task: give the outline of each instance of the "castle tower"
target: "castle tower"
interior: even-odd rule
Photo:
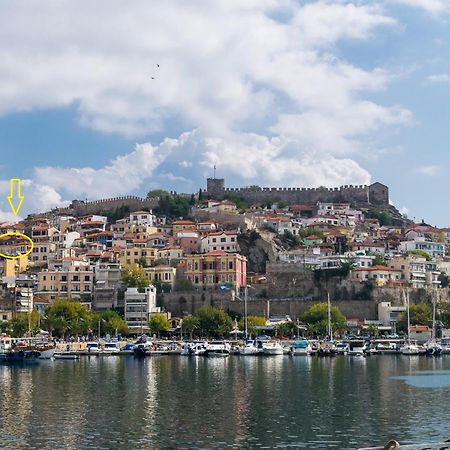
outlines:
[[[224,193],[224,179],[222,178],[207,178],[207,194],[208,198],[216,199],[220,199],[223,197]]]

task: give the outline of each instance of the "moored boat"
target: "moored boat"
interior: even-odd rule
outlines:
[[[300,340],[298,340],[293,342],[290,348],[291,354],[294,356],[305,356],[310,354],[311,352],[311,346],[308,340],[304,339]]]
[[[260,350],[257,346],[255,341],[251,339],[247,339],[244,343],[239,349],[239,355],[246,356],[254,356],[259,355],[261,351]]]
[[[283,348],[279,342],[275,341],[264,341],[262,347],[262,351],[264,355],[273,356],[282,355],[285,353],[284,352]]]
[[[230,352],[231,348],[230,346],[231,345],[226,342],[211,342],[206,345],[206,349],[205,350],[204,355],[210,357],[226,357],[230,355],[231,351]]]

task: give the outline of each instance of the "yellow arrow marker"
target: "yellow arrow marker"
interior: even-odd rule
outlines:
[[[11,178],[10,181],[10,195],[8,196],[8,200],[11,210],[16,217],[21,208],[24,198],[21,194],[21,179],[17,178]]]

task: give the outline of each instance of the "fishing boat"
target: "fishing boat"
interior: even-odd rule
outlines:
[[[0,338],[0,363],[22,363],[27,364],[38,363],[39,361],[40,352],[33,349],[29,349],[29,346],[25,343],[21,342],[21,339],[13,338],[7,335],[5,335]]]
[[[290,348],[290,351],[293,356],[305,356],[310,354],[312,350],[309,341],[305,339],[301,339],[303,340],[298,340],[293,342]]]

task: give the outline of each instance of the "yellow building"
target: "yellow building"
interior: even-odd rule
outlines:
[[[227,253],[223,251],[212,251],[207,253],[186,255],[184,259],[186,266],[185,277],[192,282],[194,286],[200,286],[214,288],[226,283],[232,284],[237,288],[246,285],[246,275],[247,259],[242,255],[235,253]]]
[[[178,220],[173,222],[172,223],[172,232],[173,236],[177,236],[177,233],[183,231],[195,231],[197,227],[197,223],[187,220]]]
[[[144,261],[146,266],[150,266],[158,257],[157,253],[157,249],[148,247],[132,247],[121,250],[120,255],[119,261],[121,265],[136,265],[140,264]]]
[[[150,267],[145,268],[145,272],[147,273],[150,284],[154,285],[155,283],[159,282],[163,284],[170,285],[171,288],[173,288],[175,283],[176,273],[176,269],[172,267],[164,265],[160,265],[162,266]]]
[[[22,257],[14,260],[2,258],[2,276],[11,277],[15,276],[17,272],[20,273],[24,272],[27,270],[29,263],[28,257]]]
[[[88,266],[82,265],[70,265],[65,266],[60,269],[48,270],[42,271],[38,273],[38,293],[41,297],[51,301],[55,300],[60,297],[75,298],[81,298],[82,295],[91,295],[93,291],[93,282],[94,276],[92,270],[89,270]]]

